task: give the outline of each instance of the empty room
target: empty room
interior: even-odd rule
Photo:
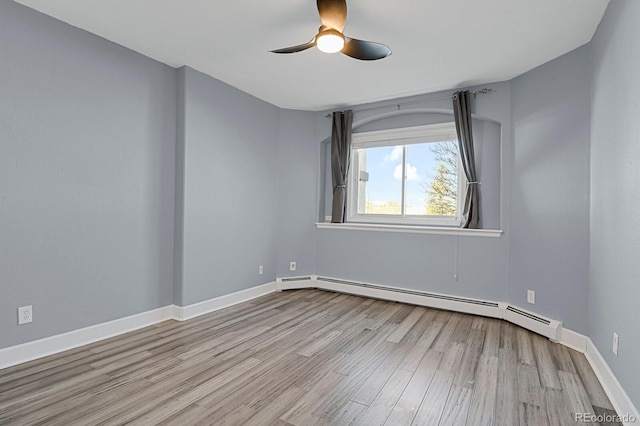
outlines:
[[[287,0],[271,2],[76,0],[0,0],[0,425],[506,425],[640,425],[640,103],[640,2],[636,0],[407,0],[403,2],[351,0]]]

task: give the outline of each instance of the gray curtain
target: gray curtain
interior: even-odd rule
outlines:
[[[343,223],[345,218],[346,208],[346,186],[351,154],[352,132],[352,125],[353,115],[351,109],[343,112],[339,111],[333,112],[332,134],[331,141],[331,162],[333,191],[332,210],[332,223]]]
[[[474,149],[472,130],[470,103],[470,92],[467,90],[454,93],[453,98],[453,103],[454,115],[459,147],[459,151],[465,175],[468,183],[463,210],[463,218],[461,227],[474,229],[478,227],[479,215],[479,205],[480,197],[476,173]]]

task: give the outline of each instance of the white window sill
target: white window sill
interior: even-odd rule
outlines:
[[[484,237],[501,237],[503,230],[485,229],[466,229],[450,227],[417,226],[411,225],[367,224],[369,223],[335,223],[321,222],[315,224],[318,229],[337,229],[388,232],[413,233],[467,236]]]

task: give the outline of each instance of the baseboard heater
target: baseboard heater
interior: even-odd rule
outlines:
[[[543,317],[515,306],[507,304],[500,304],[503,314],[502,318],[510,322],[528,329],[544,336],[545,336],[554,341],[560,341],[562,326],[561,322]]]
[[[506,303],[496,302],[400,288],[319,276],[303,276],[299,277],[278,278],[278,288],[283,290],[291,289],[314,288],[411,304],[503,319],[556,341],[559,340],[562,327],[562,323],[542,317],[536,314]]]

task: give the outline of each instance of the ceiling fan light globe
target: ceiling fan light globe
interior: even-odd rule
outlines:
[[[316,44],[319,50],[325,53],[335,53],[340,51],[343,49],[345,42],[344,37],[341,33],[336,30],[329,29],[322,32],[318,35],[316,40]]]

